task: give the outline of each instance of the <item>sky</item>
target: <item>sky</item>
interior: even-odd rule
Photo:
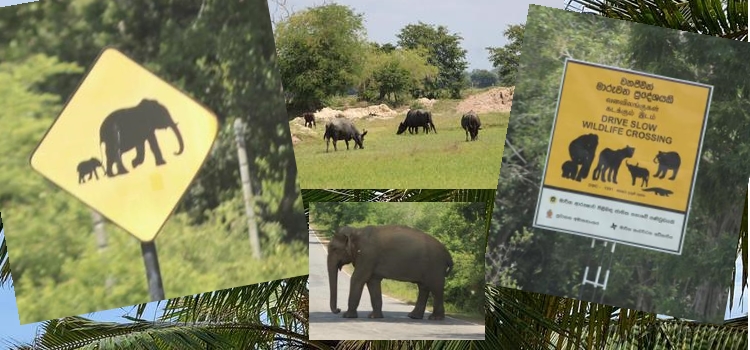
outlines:
[[[338,0],[334,3],[350,6],[355,12],[363,14],[368,39],[382,44],[387,43],[396,44],[398,40],[396,36],[404,26],[421,21],[428,24],[445,26],[450,33],[458,34],[463,37],[462,46],[467,52],[468,70],[479,69],[493,70],[486,47],[501,47],[508,43],[503,33],[509,25],[525,23],[529,5],[532,4],[558,8],[562,9],[566,5],[564,0],[511,0],[506,1],[488,0],[476,0],[468,2],[453,0],[435,0],[428,2],[412,0]],[[271,17],[277,19],[284,14],[274,3],[285,2],[287,10],[294,12],[331,2],[322,0],[268,0]],[[422,7],[418,4],[430,4]]]

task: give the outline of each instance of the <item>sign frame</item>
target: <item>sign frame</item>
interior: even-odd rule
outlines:
[[[685,235],[700,163],[711,104],[714,87],[711,85],[674,78],[651,73],[643,72],[565,57],[555,110],[555,114],[550,131],[545,163],[539,186],[539,192],[532,227],[542,229],[566,233],[589,238],[623,244],[677,255],[681,255],[684,244]],[[545,188],[550,188],[545,185],[550,164],[550,156],[560,113],[560,109],[566,77],[570,63],[593,67],[666,81],[709,89],[708,93],[697,147],[695,151],[695,157],[690,182],[690,186],[685,211],[678,214],[684,215],[679,242],[676,250],[625,240],[615,239],[594,234],[545,225],[538,223],[542,209],[542,201]],[[609,201],[625,203],[651,209],[657,208],[663,211],[672,211],[677,213],[678,211],[649,205],[614,197],[606,197],[579,191],[554,187],[552,190],[595,198],[602,198]],[[595,159],[599,156],[594,154]]]

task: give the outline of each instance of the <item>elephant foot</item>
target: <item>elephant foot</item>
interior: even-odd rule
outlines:
[[[134,170],[136,168],[143,163],[143,161],[139,161],[133,160],[131,163],[131,164]]]
[[[418,313],[413,311],[408,314],[408,316],[409,318],[414,319],[423,319],[424,315],[424,313]]]
[[[345,318],[358,318],[357,312],[355,311],[349,310],[344,313],[342,317]]]
[[[368,315],[368,318],[384,318],[384,317],[381,311],[376,312],[375,310]]]
[[[160,159],[156,161],[156,165],[158,166],[166,164],[166,162],[162,159]]]
[[[444,320],[445,318],[445,316],[443,315],[437,315],[433,313],[427,318],[430,320]]]

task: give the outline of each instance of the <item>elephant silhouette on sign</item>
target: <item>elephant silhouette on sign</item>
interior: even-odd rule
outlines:
[[[99,180],[97,169],[100,167],[104,168],[102,164],[99,159],[93,157],[89,159],[82,161],[77,165],[78,179],[79,184],[85,183],[86,181],[85,177],[88,175],[88,180],[91,180],[93,176],[96,176],[96,179]]]
[[[131,164],[134,169],[143,163],[145,154],[145,144],[148,143],[154,157],[157,166],[166,164],[157,140],[155,132],[159,129],[171,129],[177,138],[179,145],[179,150],[173,154],[180,155],[184,150],[184,145],[181,133],[177,125],[171,117],[167,109],[156,100],[142,99],[139,104],[133,107],[116,110],[107,116],[102,123],[100,129],[100,144],[105,143],[106,165],[106,175],[112,177],[128,173],[122,162],[122,154],[135,148],[137,153]],[[113,172],[115,164],[117,168],[117,173]]]

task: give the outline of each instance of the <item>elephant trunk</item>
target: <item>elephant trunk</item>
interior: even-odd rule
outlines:
[[[330,306],[332,313],[337,314],[341,311],[337,306],[337,288],[338,266],[336,259],[332,255],[328,255],[328,259],[327,263],[328,267],[329,282],[330,298]]]
[[[174,132],[178,140],[179,146],[179,150],[173,154],[178,155],[179,155],[183,152],[184,148],[184,145],[182,136],[180,131],[176,123],[174,123],[170,125],[170,127]]]

